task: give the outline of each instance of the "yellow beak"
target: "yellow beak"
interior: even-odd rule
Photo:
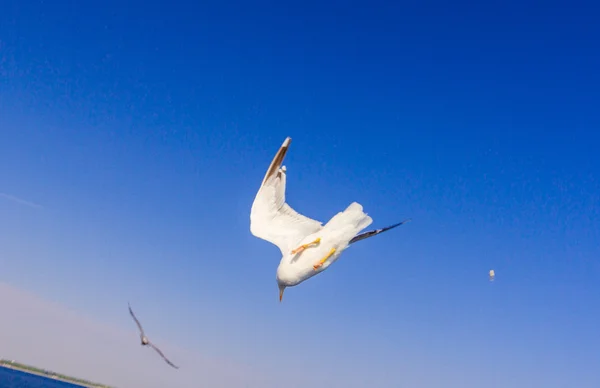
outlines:
[[[279,300],[281,303],[283,295],[284,291],[284,288],[281,288],[279,292]]]

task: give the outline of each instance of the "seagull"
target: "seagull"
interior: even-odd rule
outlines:
[[[140,332],[141,344],[143,346],[149,346],[155,350],[169,365],[176,369],[179,369],[179,367],[175,365],[169,360],[165,357],[161,350],[151,343],[145,335],[144,331],[139,321],[136,317],[132,310],[128,302],[129,312],[130,314],[135,321],[138,327]]]
[[[279,300],[282,301],[284,290],[288,287],[295,286],[327,269],[335,261],[348,246],[358,241],[372,237],[406,223],[410,219],[379,229],[358,234],[372,223],[372,218],[363,212],[363,206],[354,201],[343,211],[334,216],[325,224],[298,213],[287,204],[285,199],[286,181],[286,168],[282,163],[291,143],[291,138],[287,137],[276,154],[267,171],[252,205],[250,217],[250,231],[254,236],[276,245],[280,250],[282,255],[276,275],[279,291]]]

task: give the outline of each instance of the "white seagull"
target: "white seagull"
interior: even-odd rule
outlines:
[[[401,225],[411,219],[386,227],[358,234],[372,223],[372,218],[363,212],[363,207],[355,201],[343,211],[337,214],[324,225],[320,222],[299,214],[285,202],[286,178],[286,167],[281,165],[291,142],[291,138],[287,137],[272,161],[252,205],[250,219],[250,230],[253,235],[277,246],[282,254],[276,277],[279,289],[279,299],[281,303],[285,288],[295,286],[328,268],[350,244],[376,235]]]

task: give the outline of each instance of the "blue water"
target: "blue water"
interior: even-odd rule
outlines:
[[[80,388],[83,386],[59,381],[41,376],[31,374],[3,367],[0,366],[0,388]]]

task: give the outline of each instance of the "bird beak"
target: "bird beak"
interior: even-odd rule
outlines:
[[[281,287],[279,293],[279,299],[281,303],[282,299],[284,291],[285,288],[283,287]]]

